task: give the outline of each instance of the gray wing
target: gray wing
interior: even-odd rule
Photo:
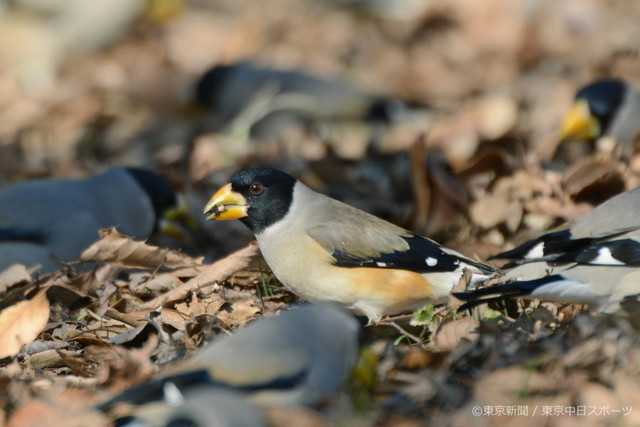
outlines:
[[[448,249],[429,239],[414,234],[381,220],[373,221],[369,218],[364,227],[361,222],[355,221],[351,223],[340,222],[329,225],[317,225],[307,229],[307,234],[311,237],[324,249],[332,255],[335,265],[347,267],[358,267],[391,268],[409,270],[421,273],[457,271],[462,263],[476,267],[482,271],[494,271],[492,267],[470,259],[454,251]]]

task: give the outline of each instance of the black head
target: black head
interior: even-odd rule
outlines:
[[[576,100],[584,100],[588,103],[591,114],[597,118],[600,125],[601,133],[606,133],[611,122],[616,113],[624,101],[627,85],[622,80],[609,79],[611,80],[601,80],[584,87],[577,92],[576,96]]]
[[[204,74],[196,84],[195,91],[196,100],[201,104],[210,107],[215,105],[218,94],[222,93],[222,89],[227,85],[228,78],[233,74],[236,67],[235,65],[221,65],[212,68]]]
[[[163,177],[158,174],[148,170],[139,168],[126,168],[128,173],[132,176],[150,198],[157,220],[163,217],[168,210],[174,208],[178,205],[178,197],[172,185]]]
[[[292,202],[294,186],[297,182],[295,178],[279,170],[268,168],[255,168],[245,170],[237,174],[230,179],[232,190],[241,194],[249,206],[246,217],[240,218],[255,234],[259,233],[269,226],[281,220],[288,212]]]

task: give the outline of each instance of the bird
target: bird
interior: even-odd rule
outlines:
[[[300,406],[315,407],[325,402],[337,392],[348,379],[358,360],[361,325],[355,316],[341,307],[328,304],[299,304],[282,311],[277,315],[256,319],[228,336],[217,339],[195,352],[194,356],[153,380],[130,388],[119,395],[98,405],[97,409],[107,412],[122,402],[135,405],[166,399],[188,393],[196,387],[207,387],[241,393],[252,402],[264,406]]]
[[[147,169],[128,167],[114,167],[96,175],[83,179],[42,179],[19,182],[0,189],[0,271],[18,262],[29,267],[40,265],[39,273],[48,273],[60,269],[63,262],[74,262],[88,246],[99,238],[99,229],[115,226],[122,233],[137,239],[146,239],[156,231],[177,237],[185,236],[184,224],[190,224],[186,206],[179,195],[165,178]]]
[[[492,256],[488,259],[506,259],[511,261],[506,267],[527,263],[545,261],[551,262],[570,253],[583,250],[591,245],[606,241],[635,230],[640,229],[640,217],[632,213],[640,211],[640,187],[636,187],[612,197],[585,214],[563,225],[552,231],[530,240],[510,250]]]
[[[252,403],[240,393],[209,387],[201,387],[188,391],[179,405],[167,405],[168,413],[161,414],[163,424],[151,424],[172,427],[205,426],[225,427],[244,426],[266,427],[269,425],[266,414],[260,407]],[[153,408],[153,412],[158,411]]]
[[[507,272],[501,279],[502,283],[492,286],[475,289],[469,292],[452,294],[457,298],[466,302],[458,310],[465,310],[487,302],[520,297],[530,299],[539,299],[565,303],[588,304],[595,311],[605,313],[614,313],[621,310],[623,301],[628,298],[634,298],[640,295],[640,232],[636,231],[622,235],[607,241],[594,243],[550,262],[544,261],[524,264]]]
[[[451,289],[459,282],[465,270],[471,271],[471,283],[483,279],[496,270],[491,266],[464,256],[433,241],[312,190],[285,172],[269,168],[254,168],[239,172],[224,186],[215,193],[205,207],[204,212],[209,220],[240,219],[254,234],[264,258],[275,275],[284,286],[306,301],[338,303],[366,316],[370,323],[378,323],[382,317],[417,309],[428,303],[435,304],[446,302]]]
[[[511,250],[495,255],[491,258],[509,259],[510,263],[505,268],[516,266],[501,277],[499,284],[462,293],[454,293],[454,296],[466,302],[460,310],[467,309],[486,302],[517,297],[532,298],[571,303],[590,304],[594,310],[607,313],[619,311],[623,300],[640,293],[640,221],[634,213],[640,208],[640,186],[613,197],[589,212],[562,226],[558,229],[526,242]]]
[[[343,120],[363,120],[371,122],[393,122],[411,111],[416,112],[424,109],[416,103],[406,103],[383,96],[368,93],[341,80],[323,78],[297,70],[289,70],[266,67],[251,61],[246,60],[226,65],[218,65],[206,71],[196,82],[194,92],[195,104],[207,108],[213,116],[214,125],[220,127],[228,125],[243,115],[250,116],[251,132],[259,137],[267,137],[279,134],[285,128],[291,125],[308,125],[318,121]]]
[[[640,131],[640,93],[629,83],[619,79],[602,79],[591,83],[581,88],[577,91],[572,109],[567,114],[563,120],[560,131],[562,140],[581,140],[592,141],[604,136],[609,136],[622,145],[623,149],[628,152],[632,151],[634,142]]]

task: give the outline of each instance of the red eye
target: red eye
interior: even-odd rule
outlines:
[[[260,184],[258,183],[254,183],[250,185],[249,190],[252,194],[256,195],[260,194],[263,190],[263,186]]]

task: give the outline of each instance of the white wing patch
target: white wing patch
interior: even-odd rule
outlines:
[[[595,264],[614,265],[624,265],[626,264],[613,256],[610,249],[606,247],[603,247],[598,250],[597,256],[589,263]]]
[[[545,246],[544,242],[540,242],[528,251],[524,257],[524,259],[533,259],[540,258],[544,257],[544,246]]]

